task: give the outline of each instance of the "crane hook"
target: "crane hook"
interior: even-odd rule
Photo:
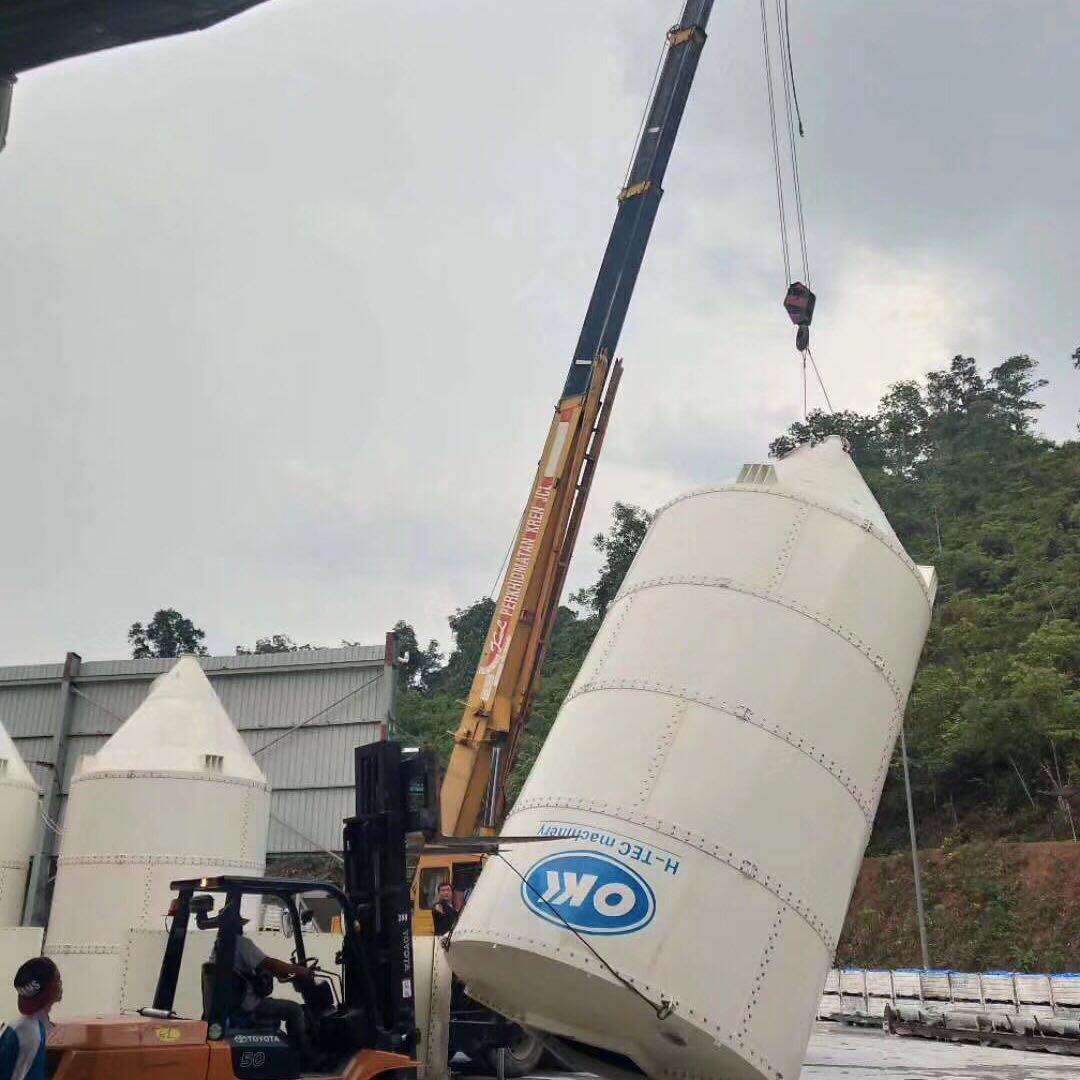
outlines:
[[[796,281],[789,285],[783,305],[796,329],[796,347],[799,352],[805,351],[809,346],[809,329],[812,319],[816,302],[816,296],[804,283]]]

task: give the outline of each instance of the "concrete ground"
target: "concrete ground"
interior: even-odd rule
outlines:
[[[853,1028],[834,1023],[819,1022],[815,1025],[800,1080],[1080,1080],[1080,1058],[972,1045],[947,1043],[912,1037],[892,1036],[879,1029]],[[591,1074],[542,1072],[529,1080],[583,1080]]]

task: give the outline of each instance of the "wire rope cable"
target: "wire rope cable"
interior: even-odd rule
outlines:
[[[801,112],[798,101],[795,81],[790,38],[788,0],[784,0],[784,16],[786,47],[789,74],[798,126],[798,134],[804,138],[805,133],[801,116]]]
[[[791,280],[790,265],[790,257],[783,188],[783,175],[776,120],[776,113],[766,0],[760,0],[764,67],[770,124],[779,217],[779,227],[785,279],[785,289]]]
[[[624,190],[628,186],[635,158],[639,147],[658,82],[662,66],[668,47],[666,39],[660,50],[651,84],[632,147],[631,152],[626,168],[622,186]]]
[[[671,1002],[661,997],[659,1005],[641,991],[634,983],[621,974],[579,931],[574,928],[552,904],[529,883],[527,878],[497,849],[494,853],[521,880],[523,887],[528,889],[536,899],[544,903],[559,920],[617,981],[647,1004],[662,1021],[672,1014],[673,1007]]]
[[[797,229],[805,284],[809,287],[811,285],[797,148],[792,104],[793,84],[787,69],[781,68],[781,77],[783,84],[785,109]],[[782,57],[786,48],[790,51],[789,34],[786,18],[786,0],[776,0],[777,31],[779,48]]]
[[[252,757],[257,757],[297,732],[345,701],[383,678],[383,672],[381,671],[365,682],[350,690],[340,697],[307,718],[294,725],[274,739],[252,752]]]
[[[834,413],[835,411],[830,399],[823,380],[815,360],[809,347],[804,351],[809,357],[815,375],[824,397],[830,413]]]

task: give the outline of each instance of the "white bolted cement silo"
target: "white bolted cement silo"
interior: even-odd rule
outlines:
[[[144,702],[97,753],[81,760],[71,781],[45,950],[59,965],[66,985],[61,1010],[64,1016],[115,1013],[121,1009],[131,930],[161,927],[171,899],[170,881],[207,874],[260,874],[264,871],[269,809],[269,786],[195,658],[184,657],[154,682]]]
[[[737,482],[679,497],[658,513],[505,826],[506,834],[557,836],[551,844],[513,846],[489,861],[451,939],[450,963],[476,996],[523,1023],[628,1055],[651,1077],[795,1080],[865,847],[928,623],[935,589],[934,572],[910,561],[839,440],[832,438],[771,465],[747,466]]]
[[[0,928],[20,925],[28,870],[40,828],[38,815],[39,790],[16,747],[4,727],[0,723]]]

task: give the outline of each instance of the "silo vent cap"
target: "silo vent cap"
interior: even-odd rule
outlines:
[[[740,484],[748,484],[771,485],[777,482],[776,470],[772,464],[744,464],[736,481]]]

